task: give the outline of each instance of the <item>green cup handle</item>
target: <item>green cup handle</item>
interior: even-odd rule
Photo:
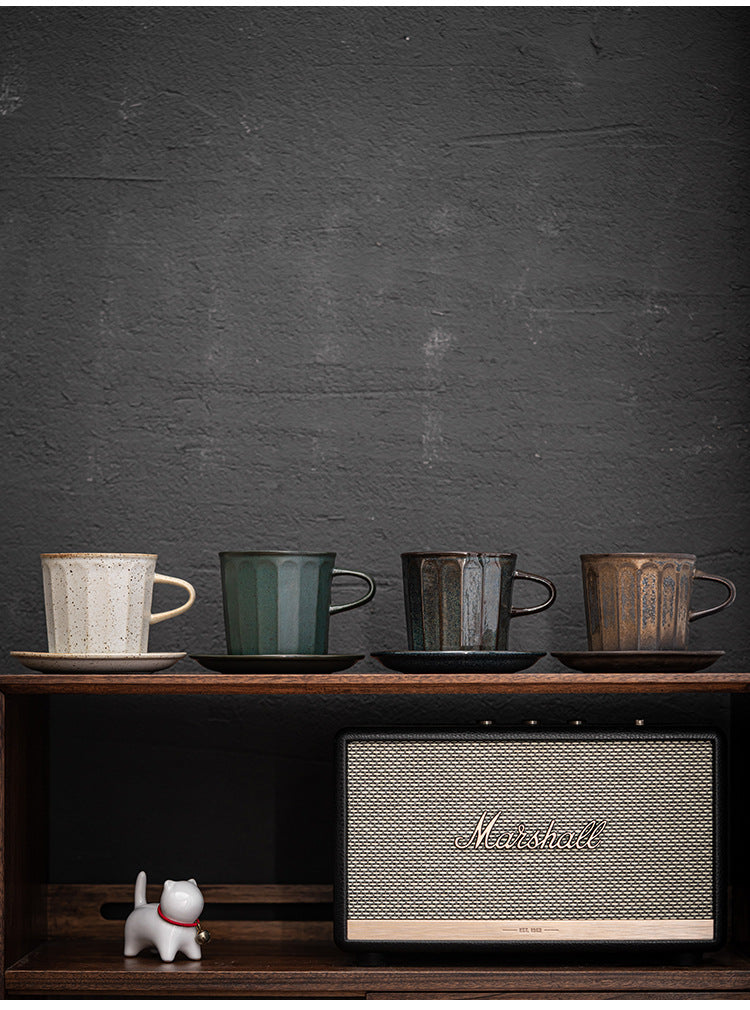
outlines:
[[[354,571],[333,569],[332,577],[341,576],[351,576],[365,581],[368,585],[368,591],[363,597],[352,602],[340,605],[330,606],[330,612],[331,615],[361,606],[371,600],[375,593],[376,589],[375,581],[366,574]]]
[[[734,602],[736,595],[736,586],[729,580],[722,577],[709,575],[695,570],[694,579],[699,579],[721,583],[728,591],[726,599],[716,606],[696,612],[690,612],[688,620],[691,622],[698,619],[720,611],[724,609]]]
[[[542,584],[547,589],[548,597],[543,603],[532,607],[519,608],[515,607],[511,607],[510,617],[524,616],[540,612],[548,608],[555,601],[556,595],[556,589],[553,583],[546,578],[517,570],[513,575],[513,579],[523,579],[536,582]]]

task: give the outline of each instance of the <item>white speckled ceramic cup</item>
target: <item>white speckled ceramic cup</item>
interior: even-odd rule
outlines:
[[[49,653],[72,655],[141,655],[147,652],[150,625],[182,614],[194,603],[195,589],[184,580],[155,573],[157,555],[113,553],[58,553],[41,555]],[[176,585],[187,591],[189,599],[181,607],[155,614],[150,613],[154,583]]]

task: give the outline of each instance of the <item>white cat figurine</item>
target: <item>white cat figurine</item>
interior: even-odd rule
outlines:
[[[201,959],[201,948],[197,939],[200,929],[199,917],[204,907],[204,899],[193,878],[183,881],[165,880],[159,903],[146,903],[146,873],[140,870],[135,885],[134,908],[125,921],[124,956],[135,956],[147,947],[155,947],[163,962],[172,962],[179,951],[192,960]]]

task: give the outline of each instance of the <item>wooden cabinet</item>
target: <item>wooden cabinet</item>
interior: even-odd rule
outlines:
[[[748,862],[744,840],[750,836],[745,779],[750,747],[750,674],[704,672],[685,674],[586,674],[570,672],[536,672],[532,669],[514,674],[410,675],[348,671],[329,675],[220,675],[203,671],[100,675],[6,672],[0,676],[0,710],[2,741],[0,887],[2,893],[0,951],[6,997],[49,997],[339,997],[385,999],[639,998],[643,999],[750,998],[750,945],[748,941]],[[200,962],[177,961],[168,965],[147,954],[127,959],[122,954],[122,920],[108,914],[110,908],[132,902],[132,885],[93,881],[74,886],[48,883],[47,764],[49,695],[62,694],[275,694],[650,693],[727,691],[731,697],[729,935],[727,947],[694,963],[663,964],[642,958],[560,959],[548,962],[529,951],[526,956],[489,960],[402,958],[369,962],[341,952],[332,942],[329,915],[331,888],[314,885],[204,886],[207,908],[202,918],[215,937]],[[260,904],[271,908],[317,906],[321,913],[261,921],[241,918],[242,907]]]

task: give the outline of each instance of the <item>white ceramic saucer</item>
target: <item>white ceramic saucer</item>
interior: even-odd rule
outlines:
[[[39,652],[16,652],[9,653],[26,667],[39,672],[98,673],[139,672],[153,672],[169,668],[187,654],[183,652],[173,653],[120,654],[59,654]]]

